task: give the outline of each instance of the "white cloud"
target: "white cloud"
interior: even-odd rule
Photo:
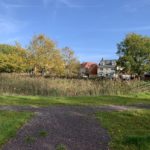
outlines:
[[[28,25],[26,22],[20,21],[17,20],[7,16],[3,15],[4,16],[0,16],[0,34],[9,34],[14,33],[19,31],[23,28]]]
[[[71,1],[67,0],[59,0],[57,1],[67,6],[68,7],[75,7],[75,6]]]
[[[121,27],[115,28],[108,28],[110,27],[106,28],[99,28],[95,29],[97,28],[93,29],[92,28],[85,30],[87,29],[83,29],[83,31],[99,32],[129,32],[144,31],[150,31],[150,25],[146,25],[148,26],[139,26],[131,27],[127,27],[119,28]]]
[[[125,4],[123,7],[123,9],[127,12],[132,13],[137,12],[138,8],[135,6],[133,6],[129,4]]]
[[[49,3],[53,2],[53,0],[42,0],[44,6],[45,8],[48,4],[49,6]],[[55,0],[55,1],[56,1],[57,0]]]
[[[104,5],[98,5],[92,4],[94,5],[79,4],[75,3],[78,1],[72,0],[43,0],[44,7],[45,6],[46,6],[51,3],[60,4],[59,7],[63,7],[61,6],[63,5],[70,8],[88,8],[97,7],[101,7]]]
[[[32,5],[24,3],[23,3],[20,1],[13,1],[11,2],[1,1],[0,4],[3,8],[8,9],[13,9],[14,7],[14,9],[18,8],[22,8],[33,7],[40,7],[40,5]]]
[[[128,2],[127,0],[123,6],[123,10],[130,13],[136,13],[138,11],[144,10],[146,6],[147,7],[150,7],[150,0],[129,0]]]
[[[0,35],[3,35],[15,33],[19,31],[23,28],[28,25],[28,23],[24,21],[21,21],[16,18],[17,17],[13,15],[16,10],[16,8],[26,7],[28,5],[20,4],[22,3],[17,3],[17,1],[16,0],[11,3],[8,1],[1,0],[0,3],[0,11],[1,9],[0,14]]]
[[[59,12],[60,8],[64,7],[76,9],[92,8],[95,7],[96,9],[96,7],[98,8],[104,6],[102,5],[93,5],[79,4],[75,3],[78,1],[74,0],[42,0],[43,4],[43,5],[45,8],[49,6],[50,5],[51,5],[53,6],[52,10],[53,8],[52,16],[52,20],[54,23],[57,18],[57,13]]]
[[[0,18],[0,30],[1,28],[0,33],[10,33],[15,31],[16,29],[16,25],[13,23],[2,18]]]
[[[138,27],[137,25],[137,27],[123,28],[109,29],[111,30],[107,29],[105,30],[111,31],[115,31],[119,32],[123,31],[128,32],[141,31],[146,31],[150,30],[150,26],[140,26]]]

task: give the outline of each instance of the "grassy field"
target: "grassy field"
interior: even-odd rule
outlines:
[[[106,96],[88,97],[48,97],[30,96],[0,96],[0,105],[10,105],[31,106],[41,106],[58,105],[81,105],[86,106],[90,105],[92,106],[107,105],[125,105],[144,104],[150,104],[150,94],[138,94],[140,95],[128,96]]]
[[[107,129],[108,130],[111,137],[110,149],[113,150],[150,150],[150,111],[142,110],[135,110],[133,111],[113,112],[101,112],[96,114],[97,117],[100,121],[103,127]]]
[[[0,111],[0,147],[7,141],[12,137],[15,136],[15,135],[17,131],[25,122],[31,118],[32,114],[28,112],[16,112],[4,111]]]

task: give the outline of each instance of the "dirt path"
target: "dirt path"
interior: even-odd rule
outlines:
[[[22,128],[17,134],[16,137],[11,140],[5,145],[4,144],[3,150],[56,150],[57,145],[62,144],[66,146],[68,150],[108,150],[108,143],[110,140],[106,130],[102,128],[95,118],[93,114],[97,111],[104,111],[121,110],[125,110],[129,108],[119,106],[87,107],[62,106],[53,106],[44,108],[40,108],[9,106],[0,106],[0,110],[24,111],[30,111],[35,112],[35,116],[25,125]]]

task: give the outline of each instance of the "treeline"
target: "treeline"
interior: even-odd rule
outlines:
[[[79,60],[75,56],[74,51],[67,47],[59,49],[54,41],[42,34],[33,37],[30,43],[25,50],[18,42],[15,46],[0,44],[0,72],[13,73],[13,72],[18,73],[29,73],[33,75],[41,74],[43,76],[55,76],[62,77],[60,76],[69,77],[73,77],[77,76],[79,72],[80,64]],[[150,73],[150,37],[139,35],[140,34],[130,33],[117,45],[117,54],[119,57],[117,64],[120,68],[122,68],[121,72],[125,73],[130,74],[141,76],[146,73]]]
[[[44,35],[40,34],[42,35],[34,36],[32,39],[30,43],[26,49],[22,47],[19,43],[16,43],[15,46],[3,44],[0,45],[0,72],[13,73],[29,73],[33,75],[39,74],[39,73],[44,76],[44,75],[53,76],[58,76],[73,77],[78,75],[80,63],[76,57],[75,56],[74,51],[67,47],[60,49],[59,49],[54,41]]]

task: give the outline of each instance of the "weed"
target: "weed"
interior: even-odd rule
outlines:
[[[46,137],[48,134],[45,130],[41,130],[39,133],[39,136],[42,137]]]
[[[31,144],[35,142],[36,138],[32,136],[26,136],[25,138],[25,142],[29,144]]]
[[[57,145],[56,150],[67,150],[66,146],[62,144],[58,144],[60,145]]]

